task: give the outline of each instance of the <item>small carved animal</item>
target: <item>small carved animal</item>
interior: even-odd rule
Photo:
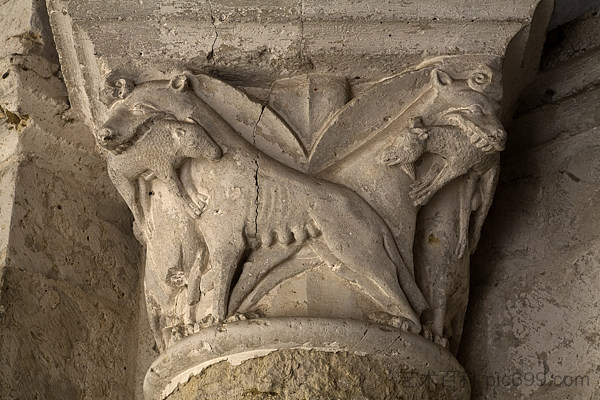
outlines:
[[[408,129],[402,132],[395,137],[391,145],[383,149],[381,153],[381,161],[388,166],[392,166],[401,163],[401,167],[404,172],[414,180],[416,179],[414,164],[426,151],[426,140],[429,136],[427,130],[422,126],[422,122],[420,118],[412,118],[409,122]]]
[[[118,140],[115,132],[123,125],[121,104],[112,112],[112,116],[104,125],[98,137],[99,144],[109,151],[107,162],[109,176],[130,208],[138,224],[146,222],[139,203],[137,181],[141,177],[146,180],[156,177],[164,183],[193,217],[199,217],[202,211],[186,193],[177,174],[177,170],[186,158],[204,158],[217,161],[222,155],[221,149],[202,127],[194,123],[183,122],[169,118],[149,107],[144,110],[138,107],[136,111],[140,111],[144,118],[143,123],[137,127],[126,141]]]

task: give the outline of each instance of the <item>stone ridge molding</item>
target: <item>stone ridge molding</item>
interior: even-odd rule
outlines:
[[[470,395],[469,381],[465,371],[450,353],[431,345],[430,341],[409,332],[391,330],[379,325],[352,320],[307,318],[261,318],[249,321],[240,321],[204,329],[197,334],[182,340],[162,355],[152,365],[145,379],[145,392],[148,398],[166,399],[193,376],[198,376],[222,362],[227,362],[235,368],[245,363],[255,362],[272,354],[292,350],[301,350],[306,353],[307,363],[310,363],[311,353],[352,354],[376,369],[381,364],[398,382],[394,396],[434,393],[441,399],[468,399]],[[317,376],[329,373],[316,367],[313,376],[302,376],[302,385],[311,388],[313,396],[324,395],[319,390]],[[273,383],[278,377],[270,377],[272,372],[256,369],[254,373],[263,380]],[[227,376],[220,376],[220,386],[238,385]],[[377,380],[383,389],[386,380],[383,376]],[[247,387],[240,387],[238,392],[242,394]],[[201,393],[210,398],[211,393]],[[353,368],[347,367],[346,374]],[[364,371],[366,377],[370,371]]]
[[[344,77],[319,74],[301,74],[273,82],[267,104],[261,104],[241,90],[205,74],[179,73],[166,80],[142,81],[110,74],[104,92],[109,114],[96,133],[97,143],[106,153],[110,177],[133,213],[136,237],[146,246],[145,293],[152,332],[162,356],[146,375],[146,397],[164,399],[180,383],[215,362],[248,354],[259,357],[276,350],[304,348],[327,352],[332,350],[322,343],[342,343],[341,348],[349,351],[346,338],[379,329],[397,337],[406,336],[411,356],[399,349],[392,357],[394,365],[412,370],[426,364],[435,369],[458,350],[468,298],[470,254],[474,251],[497,184],[500,151],[504,149],[506,134],[499,120],[501,80],[497,59],[486,55],[435,57],[379,82],[350,99]],[[253,326],[254,320],[272,341],[256,348],[251,335],[237,341],[227,335]],[[216,352],[190,351],[196,344],[213,349],[209,332],[219,332],[223,342]],[[441,394],[438,387],[430,389],[442,398],[469,399],[468,381],[457,393]],[[391,351],[378,348],[376,342],[362,353],[374,359]],[[348,332],[323,328],[340,320],[352,321]],[[319,332],[318,339],[303,348],[304,336]],[[277,344],[281,334],[294,345]],[[419,232],[430,232],[424,243]],[[418,218],[419,212],[436,218]]]

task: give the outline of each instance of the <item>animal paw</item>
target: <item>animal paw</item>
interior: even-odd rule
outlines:
[[[417,334],[419,334],[421,330],[414,322],[409,320],[405,320],[401,325],[400,329],[407,332],[411,332]]]
[[[428,186],[423,189],[416,191],[412,190],[409,194],[410,196],[413,201],[413,205],[416,206],[421,206],[425,205],[429,201],[432,196],[432,192],[429,186]]]
[[[200,329],[216,325],[220,322],[218,318],[211,314],[210,314],[206,316],[198,323]]]
[[[435,335],[434,340],[435,343],[445,348],[448,348],[448,343],[449,345],[448,339],[445,338],[445,337],[437,335]]]
[[[460,237],[458,242],[454,253],[457,258],[457,259],[461,259],[464,256],[466,248],[467,242],[466,238],[462,237]]]
[[[191,213],[194,218],[199,218],[202,214],[203,210],[196,205],[195,203],[190,201],[187,205]]]
[[[410,185],[411,193],[415,193],[419,191],[423,190],[431,186],[432,184],[433,179],[429,179],[427,176],[416,181]]]
[[[422,331],[422,335],[425,339],[432,340],[433,340],[433,335],[430,329],[424,326],[423,327]]]
[[[423,122],[421,117],[415,117],[410,119],[408,127],[409,127],[410,132],[416,135],[417,135],[420,140],[427,140],[429,136],[429,132],[427,128],[423,125]]]
[[[152,228],[147,224],[137,221],[137,220],[133,222],[133,233],[135,238],[140,242],[145,244],[149,242],[152,236]],[[144,225],[146,229],[143,228]]]
[[[224,323],[230,323],[234,322],[243,321],[247,320],[246,314],[238,313],[233,315],[232,315],[225,319]]]

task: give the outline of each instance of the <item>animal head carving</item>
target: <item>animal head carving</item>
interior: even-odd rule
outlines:
[[[464,80],[455,80],[446,72],[436,68],[431,73],[432,86],[438,93],[432,105],[424,114],[423,119],[426,126],[452,125],[461,128],[469,138],[472,144],[486,152],[503,151],[505,146],[506,134],[498,118],[499,103],[485,92],[492,80],[491,71],[476,71]]]
[[[154,81],[134,85],[131,80],[119,79],[115,81],[115,95],[117,99],[111,106],[108,119],[96,133],[96,139],[99,145],[105,149],[118,152],[139,138],[155,120],[168,117],[184,121],[189,118],[196,105],[197,97],[190,88],[191,74],[184,73],[176,76],[169,81],[164,80]]]
[[[402,132],[396,134],[392,139],[391,144],[383,149],[380,154],[380,161],[388,166],[391,166],[402,163],[401,167],[408,176],[415,180],[415,172],[413,163],[423,154],[426,146],[425,142],[429,137],[428,131],[422,124],[421,118],[417,117],[411,119],[407,128]]]

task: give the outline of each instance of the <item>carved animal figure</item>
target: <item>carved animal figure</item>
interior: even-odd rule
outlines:
[[[481,202],[487,210],[491,204],[498,172],[499,160],[498,148],[490,144],[483,147],[479,147],[472,143],[471,139],[463,129],[455,126],[437,126],[428,128],[409,126],[408,131],[400,134],[393,139],[391,145],[382,151],[381,161],[389,166],[400,164],[405,172],[414,179],[414,163],[425,153],[431,153],[441,156],[443,165],[436,161],[427,174],[412,185],[411,196],[414,200],[415,206],[420,206],[448,182],[456,177],[468,174],[469,178],[461,191],[460,234],[459,243],[455,253],[460,259],[463,255],[466,247],[471,211],[481,208],[471,208],[478,182],[483,189]],[[482,219],[476,217],[476,238],[470,247],[473,251],[478,241],[478,237],[485,214]]]
[[[156,81],[138,86],[115,107],[105,128],[110,128],[110,142],[119,144],[130,142],[147,123],[149,119],[134,115],[140,104],[146,104],[178,120],[178,124],[189,124],[181,121],[195,121],[196,129],[184,125],[186,129],[207,137],[198,141],[202,144],[188,164],[193,187],[188,187],[182,197],[188,202],[190,190],[206,193],[209,200],[196,222],[206,244],[209,264],[201,277],[204,290],[197,310],[209,310],[217,319],[222,319],[235,310],[228,310],[229,295],[233,278],[248,254],[258,250],[278,246],[309,246],[327,262],[337,274],[358,286],[388,313],[404,321],[402,328],[419,332],[421,328],[418,315],[428,306],[400,255],[393,237],[383,220],[360,196],[343,186],[303,174],[280,163],[261,152],[244,140],[215,112],[188,87],[198,90],[193,75],[180,75],[169,83]],[[140,155],[140,167],[134,171],[151,170],[151,161]],[[117,169],[125,166],[117,166],[116,175],[132,176],[136,175]],[[143,148],[132,146],[128,151],[135,152]],[[223,150],[222,154],[215,150],[214,143]],[[275,260],[267,264],[271,266],[282,260]],[[163,135],[170,132],[166,129],[162,129]],[[166,127],[174,123],[164,121]]]
[[[458,239],[454,253],[458,260],[462,259],[467,248],[473,253],[477,245],[483,223],[491,205],[498,178],[499,164],[499,151],[503,151],[506,135],[496,116],[496,104],[490,99],[479,94],[473,87],[477,87],[478,82],[483,83],[488,78],[478,75],[465,82],[455,82],[445,71],[433,70],[432,78],[440,96],[453,96],[455,106],[428,116],[430,122],[441,125],[424,126],[421,118],[412,118],[407,129],[398,132],[381,152],[381,161],[388,166],[399,164],[415,180],[413,163],[425,153],[439,155],[443,161],[434,163],[427,174],[412,184],[410,194],[416,206],[425,205],[436,192],[453,179],[465,175],[460,187],[459,204]],[[437,342],[446,344],[445,333],[458,330],[450,328],[463,318],[467,299],[460,298],[456,301],[465,307],[453,304],[452,295],[461,284],[455,281],[461,274],[453,274],[446,269],[455,264],[460,268],[461,261],[454,262],[441,260],[440,264],[421,266],[426,268],[427,283],[429,296],[428,300],[432,308],[432,319],[424,323],[432,332]],[[448,310],[459,311],[456,315],[448,315]],[[456,104],[456,100],[469,102]],[[473,210],[476,215],[470,221]]]
[[[485,96],[480,95],[464,83],[455,83],[447,73],[435,69],[432,74],[434,85],[440,93],[438,97],[457,92],[455,102],[466,99],[469,103],[452,107],[431,117],[432,123],[426,129],[421,118],[412,118],[408,130],[401,130],[392,140],[391,144],[382,150],[381,157],[382,162],[389,166],[400,164],[406,169],[426,152],[439,155],[444,161],[443,165],[435,164],[427,174],[412,185],[410,194],[416,206],[426,204],[433,194],[452,179],[465,174],[474,168],[479,170],[491,168],[496,154],[504,149],[506,134],[497,119],[495,105]]]
[[[138,103],[131,109],[121,103],[111,111],[111,117],[104,125],[97,138],[99,144],[105,149],[109,150],[107,164],[109,176],[130,208],[138,224],[146,222],[140,206],[137,191],[137,181],[141,177],[146,180],[156,177],[167,185],[168,189],[176,196],[192,216],[197,217],[201,214],[202,210],[186,193],[176,171],[185,159],[202,157],[212,160],[218,160],[222,154],[220,148],[202,127],[197,124],[179,121],[160,112],[150,104]],[[124,121],[128,116],[134,120],[135,129],[121,135],[122,130],[127,127],[133,129],[130,120]]]

